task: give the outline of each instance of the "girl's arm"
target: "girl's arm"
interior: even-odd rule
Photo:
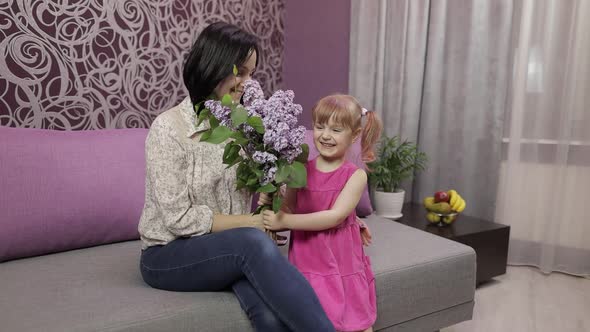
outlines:
[[[332,208],[329,210],[306,214],[292,214],[281,212],[275,215],[273,212],[268,210],[264,212],[265,224],[266,228],[270,230],[287,228],[293,230],[319,231],[335,227],[339,224],[354,210],[360,199],[367,182],[367,174],[359,168],[351,177],[347,182],[337,199]]]

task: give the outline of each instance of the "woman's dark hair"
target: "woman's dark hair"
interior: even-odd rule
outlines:
[[[253,35],[245,31],[234,25],[223,22],[216,22],[206,27],[201,33],[193,45],[184,64],[183,73],[184,82],[192,102],[195,105],[205,100],[214,90],[217,85],[229,75],[233,73],[233,68],[234,64],[238,67],[246,61],[253,50],[258,54],[256,66],[260,57],[257,38]]]

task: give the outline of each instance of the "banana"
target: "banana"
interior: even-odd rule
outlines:
[[[465,209],[466,205],[466,203],[462,198],[461,201],[461,205],[455,210],[460,213],[461,212]]]
[[[450,200],[449,202],[453,207],[455,203],[456,203],[458,194],[455,190],[452,189],[447,192],[450,198]]]
[[[453,196],[456,198],[452,204],[451,202],[451,206],[453,210],[457,211],[457,210],[461,204],[461,203],[463,200],[463,198],[457,193]]]

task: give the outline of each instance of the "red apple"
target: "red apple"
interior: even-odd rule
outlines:
[[[434,195],[434,199],[435,203],[444,202],[449,202],[450,198],[447,192],[445,191],[437,191]]]

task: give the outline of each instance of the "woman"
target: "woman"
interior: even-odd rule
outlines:
[[[200,134],[210,127],[206,121],[197,126],[194,105],[202,105],[203,101],[212,97],[219,98],[228,92],[236,102],[241,99],[243,82],[250,78],[258,62],[258,47],[256,38],[235,26],[224,23],[215,23],[204,29],[192,47],[184,67],[184,81],[190,96],[175,107],[159,115],[152,124],[146,142],[146,199],[139,226],[142,241],[141,272],[146,283],[155,288],[176,291],[219,291],[231,288],[257,331],[334,331],[313,290],[302,275],[281,255],[274,242],[265,234],[261,215],[249,214],[251,196],[247,192],[235,190],[235,167],[228,169],[222,164],[223,146],[199,142]],[[233,75],[234,63],[238,68],[238,76]],[[263,197],[261,203],[267,203]]]

